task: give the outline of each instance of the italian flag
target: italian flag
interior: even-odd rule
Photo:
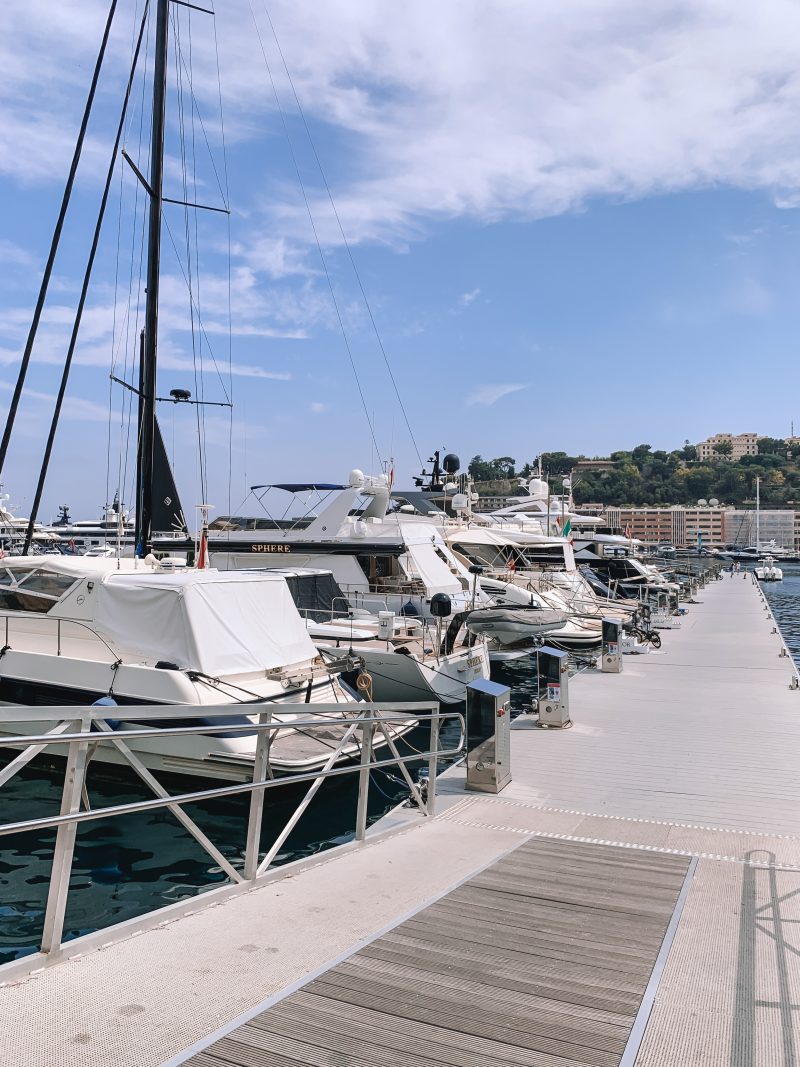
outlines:
[[[571,521],[569,517],[565,517],[564,524],[561,530],[562,536],[572,542],[571,527]],[[560,519],[559,524],[560,526]]]

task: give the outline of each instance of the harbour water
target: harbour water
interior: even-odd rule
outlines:
[[[225,881],[225,875],[168,812],[154,812],[101,821],[84,826],[79,830],[65,935],[72,938],[199,893]],[[47,832],[0,840],[0,963],[34,951],[41,931],[54,834]],[[279,856],[280,863],[311,854],[352,839],[356,804],[355,775],[322,791]],[[3,789],[3,822],[55,813],[60,801],[60,780],[57,773],[43,769],[28,769]],[[247,798],[194,806],[192,815],[232,863],[241,860],[247,824]],[[765,585],[765,592],[795,661],[800,665],[800,565],[783,564],[784,582]],[[512,707],[528,706],[537,688],[534,660],[522,659],[494,666],[493,678],[512,688]],[[91,797],[97,806],[144,798],[146,794],[134,780],[122,782],[98,775],[91,781]],[[406,786],[393,775],[373,772],[370,817],[378,818],[407,794]],[[267,848],[293,810],[290,800],[271,800],[262,844]]]

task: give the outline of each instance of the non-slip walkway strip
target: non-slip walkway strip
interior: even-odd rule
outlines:
[[[299,1064],[346,1067],[618,1067],[622,1061],[631,1062],[631,1032],[644,1029],[647,999],[652,997],[691,862],[686,857],[581,843],[536,839],[523,845],[345,960],[288,995],[185,1061],[191,1067],[295,1067]]]

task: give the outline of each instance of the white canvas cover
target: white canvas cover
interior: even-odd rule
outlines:
[[[94,625],[122,655],[139,657],[146,662],[167,661],[217,677],[253,673],[312,660],[317,653],[282,577],[209,571],[171,574],[113,573],[95,587]]]
[[[400,563],[408,573],[419,575],[429,596],[437,592],[457,594],[462,592],[462,584],[439,554],[440,551],[450,558],[452,554],[433,525],[415,523],[400,523],[401,534],[408,550],[400,559]]]

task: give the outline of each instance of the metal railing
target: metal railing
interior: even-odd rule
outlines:
[[[32,612],[17,611],[3,614],[0,618],[0,626],[4,635],[5,650],[42,652],[41,642],[49,640],[54,642],[57,656],[62,656],[62,640],[85,640],[90,639],[102,646],[109,656],[109,660],[99,659],[99,663],[114,662],[120,659],[118,651],[96,630],[89,623],[76,619],[67,619],[41,612]],[[12,625],[25,622],[49,625],[49,630],[20,626],[16,627],[16,636]],[[24,641],[28,637],[32,646],[39,642],[39,647],[32,648],[16,647],[12,643],[14,639]],[[74,634],[68,633],[72,626],[82,633]]]
[[[265,874],[326,779],[358,774],[355,840],[363,843],[366,834],[371,771],[392,767],[399,769],[417,807],[427,817],[434,816],[438,760],[460,756],[462,748],[441,748],[440,730],[443,720],[458,721],[464,738],[464,718],[459,712],[441,712],[436,702],[398,702],[391,705],[372,703],[354,705],[354,715],[343,716],[341,704],[314,705],[313,717],[283,719],[286,708],[263,704],[246,725],[241,724],[242,705],[114,707],[113,726],[107,721],[109,709],[101,707],[29,708],[8,706],[4,711],[4,724],[55,724],[49,731],[33,734],[1,735],[0,747],[22,749],[0,772],[0,788],[46,748],[65,756],[60,814],[0,824],[0,837],[55,828],[56,838],[39,952],[47,959],[59,959],[78,827],[82,824],[132,813],[168,809],[236,886],[249,887]],[[202,736],[238,737],[255,734],[252,780],[222,784],[180,793],[170,793],[142,761],[147,753],[134,751],[137,742],[163,738]],[[183,808],[198,801],[250,794],[246,842],[240,870],[232,864]],[[128,766],[155,795],[150,799],[89,809],[86,785],[87,768],[101,746],[114,748],[117,760]],[[276,732],[296,729],[306,733],[329,729],[333,723],[343,732],[322,765],[314,770],[272,777],[270,750]],[[309,786],[279,834],[262,856],[260,844],[266,791],[304,783]],[[431,737],[429,749],[401,755],[396,743],[400,736],[392,727],[408,728],[409,723],[430,723]],[[195,719],[201,714],[217,720],[236,717],[239,722],[156,727],[145,724],[168,717],[171,723]],[[428,782],[426,796],[410,774],[406,764],[427,762]],[[387,747],[392,756],[382,759],[377,747]],[[0,966],[0,977],[11,965]]]

